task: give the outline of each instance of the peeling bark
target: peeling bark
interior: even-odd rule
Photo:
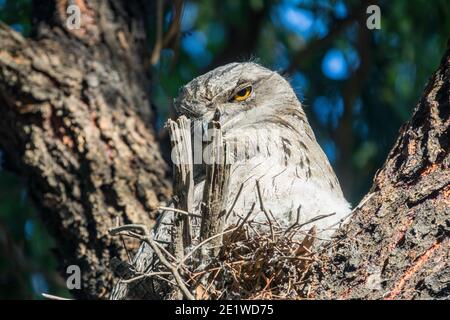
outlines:
[[[108,229],[118,224],[137,223],[152,225],[152,213],[160,201],[165,200],[170,196],[171,188],[167,178],[168,169],[161,156],[152,126],[154,116],[149,103],[149,81],[144,68],[149,55],[146,49],[146,9],[142,2],[108,1],[89,2],[75,1],[82,13],[81,29],[70,30],[65,27],[67,1],[46,1],[45,5],[35,1],[34,36],[28,40],[4,25],[0,26],[0,145],[5,154],[6,166],[25,178],[30,194],[57,243],[56,254],[63,276],[68,265],[77,264],[81,269],[83,290],[71,290],[79,298],[103,298],[110,291],[114,278],[109,269],[109,261],[113,256],[126,257],[122,243],[109,236]],[[130,248],[136,247],[138,243],[129,243]]]

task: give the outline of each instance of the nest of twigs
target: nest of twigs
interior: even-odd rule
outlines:
[[[301,299],[304,295],[306,279],[310,266],[314,259],[313,247],[315,236],[315,228],[310,229],[308,233],[302,236],[303,240],[299,241],[298,233],[294,231],[290,232],[274,227],[272,232],[258,233],[250,221],[231,233],[225,234],[219,255],[212,260],[204,269],[193,273],[193,278],[202,283],[196,286],[195,293],[197,299]],[[229,229],[236,228],[232,225]]]

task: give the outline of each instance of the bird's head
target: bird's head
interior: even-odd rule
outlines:
[[[301,106],[291,86],[282,76],[255,63],[248,62],[244,63],[231,63],[217,68],[194,79],[180,89],[179,96],[174,100],[174,105],[179,115],[184,115],[191,119],[206,123],[212,119],[217,109],[220,113],[220,123],[224,132],[234,129],[241,129],[266,123],[284,114],[288,113],[290,109],[303,113]]]

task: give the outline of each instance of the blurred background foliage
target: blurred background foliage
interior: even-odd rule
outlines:
[[[377,169],[381,167],[402,123],[408,120],[426,82],[438,65],[445,48],[450,29],[450,2],[446,0],[387,1],[295,0],[259,0],[237,1],[210,0],[196,1],[162,1],[163,28],[165,35],[175,26],[178,31],[164,46],[149,71],[153,80],[150,89],[153,104],[157,111],[157,128],[161,129],[167,117],[173,116],[171,103],[180,86],[197,76],[219,65],[234,61],[254,60],[285,75],[291,82],[303,104],[318,139],[336,171],[348,199],[355,205],[368,190]],[[41,223],[35,210],[28,199],[20,179],[0,169],[0,298],[39,298],[42,291],[67,296],[62,280],[55,272],[56,264],[51,254],[52,240]],[[0,0],[0,20],[26,36],[30,33],[32,8],[30,0]],[[378,4],[381,9],[381,30],[368,30],[364,22],[367,18],[366,7],[371,4]],[[156,4],[159,0],[152,1],[154,16],[149,16],[149,50],[153,47],[156,37]]]

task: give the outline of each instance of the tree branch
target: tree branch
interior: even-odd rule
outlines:
[[[5,153],[6,167],[25,177],[30,194],[57,243],[56,253],[63,277],[68,265],[78,265],[82,272],[82,290],[72,290],[77,298],[103,298],[111,287],[114,277],[107,267],[112,256],[126,257],[121,241],[109,239],[107,230],[117,223],[142,223],[151,226],[153,222],[152,212],[158,207],[160,201],[169,198],[171,189],[166,177],[168,169],[161,156],[151,123],[153,118],[147,92],[149,81],[142,67],[146,58],[145,50],[145,13],[143,2],[130,2],[109,0],[98,2],[77,1],[82,13],[81,29],[68,30],[65,25],[66,13],[65,1],[56,1],[44,7],[54,9],[53,18],[45,19],[50,13],[36,10],[35,39],[26,39],[5,25],[0,26],[0,137],[0,147]],[[135,249],[139,243],[133,242],[128,246]]]

